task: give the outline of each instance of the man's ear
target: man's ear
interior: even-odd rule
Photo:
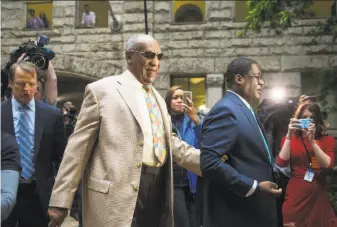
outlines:
[[[126,52],[125,56],[128,64],[131,64],[132,62],[132,57],[130,56],[132,56],[130,52],[126,51]]]
[[[235,80],[236,84],[242,84],[244,81],[243,75],[242,77],[240,74],[236,74],[238,75],[235,75]]]
[[[9,86],[12,90],[14,85],[13,81],[9,80],[8,83],[8,88]]]

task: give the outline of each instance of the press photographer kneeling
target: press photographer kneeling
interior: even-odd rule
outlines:
[[[8,86],[8,71],[11,65],[17,62],[27,61],[31,62],[35,65],[38,70],[38,78],[37,91],[34,97],[36,101],[41,101],[48,104],[56,107],[56,103],[58,94],[57,83],[57,78],[51,60],[55,57],[55,53],[50,49],[43,46],[49,43],[49,37],[42,35],[37,35],[36,40],[30,40],[26,43],[21,44],[18,49],[14,50],[10,55],[10,59],[3,69],[1,71],[1,82],[2,80],[1,89],[1,101],[5,100],[11,97],[11,92]]]

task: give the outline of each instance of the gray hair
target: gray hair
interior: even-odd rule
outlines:
[[[146,34],[137,34],[132,36],[128,39],[127,44],[126,50],[137,50],[139,43],[144,42],[152,41],[155,40],[153,36]]]
[[[29,62],[18,62],[20,63],[15,63],[10,67],[9,72],[9,79],[10,81],[14,81],[14,75],[17,68],[19,68],[24,71],[28,73],[35,74],[37,78],[37,69],[35,65],[33,63]]]

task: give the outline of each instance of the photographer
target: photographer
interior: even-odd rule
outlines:
[[[77,119],[77,111],[74,105],[69,101],[64,103],[63,110],[62,109],[64,120],[66,136],[68,140],[70,136],[73,133]],[[82,226],[82,222],[81,213],[82,212],[81,201],[82,196],[81,193],[81,183],[75,194],[70,214],[70,216],[79,221],[79,226],[81,227]]]
[[[15,63],[19,63],[25,61],[29,61],[33,63],[37,68],[38,79],[37,90],[35,96],[34,95],[35,100],[43,102],[56,107],[57,98],[58,94],[57,85],[57,79],[51,60],[55,57],[55,53],[50,49],[44,47],[49,41],[49,37],[42,35],[38,35],[35,41],[30,41],[19,46],[19,48],[13,51],[10,55],[10,60],[2,70],[1,73],[2,86],[1,97],[2,100],[8,99],[11,95],[11,91],[8,87],[8,68]]]

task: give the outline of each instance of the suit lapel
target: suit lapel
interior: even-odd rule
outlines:
[[[260,130],[263,132],[264,128],[259,125],[260,124],[258,119],[254,117],[254,116],[250,110],[248,108],[237,95],[234,94],[230,92],[226,92],[231,96],[231,98],[235,103],[239,105],[242,111],[245,115],[247,119],[248,119],[256,134],[259,139],[260,143],[259,142],[261,149],[262,149],[264,154],[268,161],[269,162],[270,162],[269,159],[267,152],[270,152],[266,149]],[[264,134],[263,136],[265,136],[265,133],[262,134]],[[259,128],[260,126],[260,129]],[[265,138],[266,140],[266,137]]]
[[[144,107],[141,106],[146,106],[145,98],[136,94],[136,89],[128,79],[126,73],[130,73],[127,71],[122,74],[121,80],[120,78],[119,82],[120,86],[116,88],[120,94],[125,102],[127,104],[133,115],[139,124],[143,132],[145,132],[149,131],[147,125],[148,120],[149,122],[149,118],[143,111],[139,111]]]
[[[35,123],[34,142],[34,161],[35,161],[40,148],[40,144],[42,136],[44,124],[43,109],[43,108],[39,102],[37,101],[35,101]]]

